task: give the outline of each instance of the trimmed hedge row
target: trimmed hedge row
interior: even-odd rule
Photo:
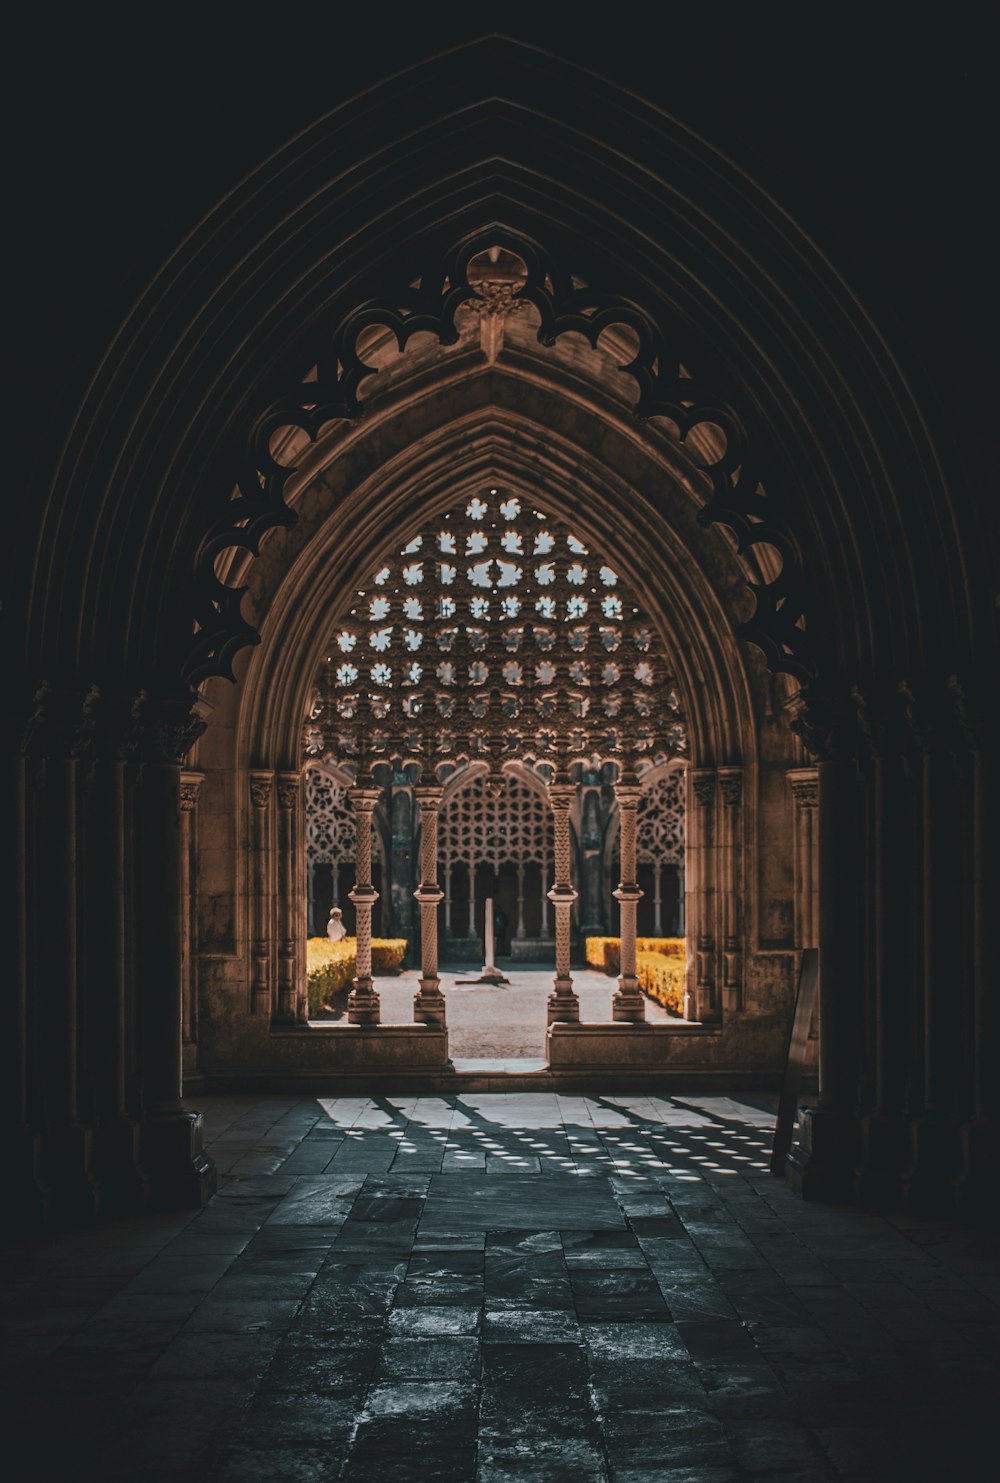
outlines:
[[[408,946],[408,939],[384,939],[372,938],[372,960],[373,974],[380,975],[399,974]]]
[[[313,1017],[330,997],[350,986],[357,973],[356,939],[350,936],[334,943],[325,937],[307,939],[307,952],[308,1014]],[[397,974],[401,968],[408,946],[407,939],[372,939],[372,970],[375,975]]]
[[[356,974],[356,939],[347,938],[335,943],[325,938],[310,938],[307,942],[307,967],[308,1011],[310,1018],[318,1013],[326,1001],[338,992],[349,986]]]
[[[686,979],[686,959],[682,956],[667,955],[654,951],[637,952],[636,975],[642,991],[673,1013],[683,1016]]]
[[[620,974],[620,937],[593,936],[585,939],[586,963],[611,975]],[[686,961],[685,939],[681,937],[670,938],[638,937],[637,942],[637,953],[648,953],[681,960],[682,964]]]

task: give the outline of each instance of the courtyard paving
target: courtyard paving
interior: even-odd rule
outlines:
[[[456,1063],[505,1063],[515,1060],[537,1060],[544,1064],[548,996],[552,993],[555,969],[552,965],[515,965],[501,959],[498,966],[510,982],[506,985],[485,985],[462,982],[481,973],[481,965],[446,965],[441,971],[441,988],[446,998],[450,1056]],[[573,967],[573,979],[582,1021],[610,1021],[612,997],[617,988],[617,979],[591,969]],[[375,985],[380,995],[382,1019],[384,1023],[412,1023],[413,999],[419,985],[419,970],[409,968],[397,976],[376,978]],[[664,1023],[677,1019],[653,999],[645,998],[646,1018],[652,1023]],[[347,991],[336,998],[333,1018],[347,1017]]]
[[[205,1097],[202,1104],[223,1187],[203,1211],[157,1215],[5,1249],[4,1479],[11,1480],[182,1480],[212,1483],[655,1483],[919,1483],[995,1478],[989,1459],[999,1390],[996,1250],[983,1234],[935,1222],[804,1204],[766,1170],[773,1118],[746,1098],[471,1094],[451,1097]]]

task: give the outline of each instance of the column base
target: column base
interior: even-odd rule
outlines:
[[[862,1204],[891,1209],[899,1209],[903,1202],[903,1173],[909,1160],[909,1143],[906,1122],[902,1116],[873,1113],[862,1118],[860,1127],[861,1153],[855,1177],[856,1196]]]
[[[103,1219],[119,1218],[148,1208],[150,1196],[148,1179],[142,1165],[142,1143],[140,1126],[123,1113],[103,1120],[95,1129],[93,1137],[93,1159],[97,1182],[98,1214]]]
[[[440,990],[440,982],[438,978],[421,978],[419,982],[419,991],[415,994],[413,1004],[413,1014],[415,1022],[446,1027],[446,1001]]]
[[[554,984],[554,991],[547,999],[547,1022],[550,1026],[555,1023],[580,1023],[580,1010],[579,999],[572,987],[572,979],[557,977]]]
[[[858,1130],[855,1115],[819,1109],[802,1108],[800,1114],[799,1142],[790,1150],[785,1162],[785,1177],[794,1190],[804,1199],[838,1203],[852,1203],[855,1199],[855,1172],[858,1161]]]
[[[42,1141],[38,1131],[22,1127],[17,1132],[13,1141],[11,1166],[9,1172],[10,1186],[13,1197],[10,1203],[8,1221],[11,1234],[15,1236],[29,1236],[39,1234],[45,1227],[53,1193],[43,1174],[41,1165]]]
[[[622,976],[619,980],[619,987],[612,997],[612,1021],[619,1022],[639,1023],[645,1021],[645,1002],[636,978],[629,976]]]
[[[954,1213],[956,1187],[962,1172],[962,1145],[958,1124],[949,1118],[925,1115],[912,1120],[909,1128],[910,1146],[910,1159],[902,1180],[902,1190],[906,1209],[915,1213]]]
[[[217,1172],[214,1163],[202,1149],[202,1115],[182,1108],[148,1115],[142,1130],[143,1163],[149,1179],[150,1203],[154,1209],[190,1208],[205,1204],[217,1190]]]
[[[962,1170],[955,1184],[955,1204],[959,1217],[977,1222],[982,1221],[995,1226],[1000,1222],[1000,1140],[995,1127],[982,1120],[976,1120],[963,1125],[959,1130],[962,1153]]]
[[[372,984],[372,979],[355,979],[353,988],[348,998],[348,1022],[353,1024],[376,1025],[380,1023],[380,999]]]
[[[98,1208],[98,1187],[93,1172],[92,1130],[75,1121],[43,1131],[38,1143],[38,1171],[45,1191],[44,1219],[46,1225],[56,1228],[70,1228],[91,1223],[96,1216]]]

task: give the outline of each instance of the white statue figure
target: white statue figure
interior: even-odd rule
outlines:
[[[342,910],[338,907],[331,907],[327,928],[327,935],[329,940],[337,942],[343,940],[348,934],[342,920]]]

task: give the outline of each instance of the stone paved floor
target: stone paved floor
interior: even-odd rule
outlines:
[[[547,999],[553,988],[554,965],[515,966],[503,959],[498,965],[511,982],[506,986],[463,984],[456,981],[479,974],[482,965],[447,965],[441,972],[441,986],[447,1001],[450,1057],[454,1060],[506,1060],[544,1058],[547,1020]],[[573,967],[573,978],[584,1021],[611,1021],[611,998],[617,987],[617,980],[593,969]],[[413,998],[418,988],[419,971],[412,968],[395,977],[377,977],[376,982],[384,1023],[412,1023]],[[675,1018],[654,1000],[645,998],[646,1018],[652,1023],[665,1023]],[[347,991],[336,1002],[335,1015],[346,1016]]]
[[[766,1171],[771,1117],[740,1100],[540,1095],[327,1099],[215,1096],[202,1101],[224,1187],[204,1211],[148,1217],[5,1249],[4,1480],[197,1480],[201,1483],[375,1483],[720,1483],[980,1480],[997,1476],[988,1463],[998,1397],[997,1254],[984,1235],[937,1223],[803,1204]]]

